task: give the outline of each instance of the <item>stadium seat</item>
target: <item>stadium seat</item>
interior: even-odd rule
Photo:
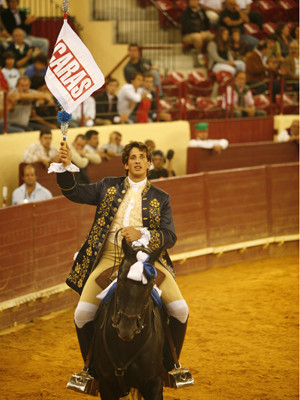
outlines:
[[[203,114],[203,118],[221,118],[225,115],[224,114],[223,110],[213,102],[214,101],[209,98],[203,97],[198,97],[196,100],[196,104],[198,109],[202,110]]]
[[[269,114],[270,114],[272,106],[268,97],[269,96],[267,96],[263,94],[259,94],[254,96],[253,97],[255,104],[255,106],[257,109],[264,110]]]
[[[167,76],[169,81],[173,83],[174,84],[178,85],[185,81],[185,78],[183,74],[177,71],[170,71]]]
[[[272,22],[269,21],[269,22],[264,23],[263,26],[263,31],[264,31],[266,35],[274,34],[275,32],[276,24]]]
[[[259,28],[256,24],[252,23],[249,22],[244,24],[245,33],[252,36],[256,37],[257,39],[261,39],[265,36],[264,34]]]
[[[158,105],[158,106],[159,111],[165,111],[171,114],[173,122],[175,120],[178,120],[180,117],[180,111],[178,107],[170,100],[166,99],[160,99]]]
[[[293,97],[293,96],[284,93],[282,98],[280,94],[276,95],[276,104],[279,108],[279,112],[285,114],[298,114],[299,112],[299,102],[295,101]],[[283,100],[283,105],[282,103]]]
[[[279,8],[275,2],[271,0],[261,0],[257,2],[259,9],[259,11],[263,14],[264,20],[265,21],[279,21],[281,18],[281,13]]]
[[[226,89],[226,86],[232,82],[233,76],[230,72],[221,70],[222,71],[219,71],[214,74],[217,82],[218,84],[218,94],[220,95],[224,93]]]
[[[186,84],[186,88],[187,94],[195,97],[202,96],[210,96],[212,92],[213,86],[213,81],[209,78],[205,77],[203,73],[199,71],[193,71],[188,74],[188,80]]]
[[[299,1],[298,4],[293,0],[279,0],[278,2],[278,6],[281,11],[282,19],[285,21],[297,21],[299,17]]]

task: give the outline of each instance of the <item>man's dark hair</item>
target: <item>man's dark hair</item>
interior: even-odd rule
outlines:
[[[131,83],[138,75],[141,75],[143,78],[143,74],[141,72],[137,71],[131,73],[129,79]]]
[[[10,51],[5,51],[2,55],[2,59],[4,60],[9,59],[13,59],[11,58],[15,59],[14,53]]]
[[[267,48],[267,44],[266,41],[262,40],[260,41],[259,42],[256,47],[258,51],[259,51],[263,50]]]
[[[44,128],[40,130],[39,138],[40,138],[45,135],[48,134],[52,134],[51,129],[47,127]]]
[[[97,132],[99,131],[93,130],[88,130],[85,134],[85,136],[86,140],[90,140],[92,136],[97,135],[97,137],[99,133]]]
[[[122,134],[121,133],[117,131],[114,131],[112,132],[116,134],[120,137],[122,137]]]
[[[123,165],[128,164],[129,157],[130,153],[133,148],[137,148],[141,151],[146,153],[147,160],[151,162],[151,153],[149,149],[144,142],[133,141],[126,145],[125,146],[122,152],[122,161]]]
[[[165,158],[164,155],[164,153],[160,150],[155,150],[154,152],[153,150],[152,157],[157,156],[161,156],[159,157]]]
[[[28,164],[24,166],[22,170],[21,176],[24,177],[25,171],[26,169],[31,168],[35,171],[35,175],[37,176],[37,171],[36,167],[31,164]]]
[[[278,39],[277,35],[274,33],[272,33],[267,36],[267,40],[271,40],[276,42]]]
[[[141,50],[140,46],[136,43],[130,43],[128,46],[128,50],[132,47],[137,47],[140,53],[141,51]]]
[[[36,90],[37,90],[43,86],[45,85],[45,79],[42,75],[37,73],[38,74],[34,74],[30,79],[31,83],[31,89]]]
[[[32,61],[32,63],[39,62],[43,63],[43,65],[44,63],[46,67],[48,63],[48,61],[47,56],[42,53],[38,53],[40,54],[36,55]]]
[[[119,81],[115,78],[112,77],[110,78],[106,81],[106,85],[111,84],[109,83],[116,82],[119,86]]]
[[[147,71],[147,73],[146,71],[143,75],[143,78],[152,78],[154,81],[154,77],[152,73]]]

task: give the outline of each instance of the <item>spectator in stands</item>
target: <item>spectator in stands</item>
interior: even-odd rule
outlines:
[[[90,127],[94,125],[96,114],[96,102],[94,98],[95,97],[90,96],[79,105],[76,108],[72,113],[72,119],[70,122],[70,127],[74,127],[85,126]]]
[[[275,34],[277,35],[277,39],[279,43],[282,57],[284,58],[287,57],[289,50],[289,45],[292,40],[291,36],[290,35],[290,30],[289,25],[285,22],[280,22],[276,25]]]
[[[215,72],[223,70],[230,72],[233,75],[235,75],[236,71],[242,70],[243,72],[245,69],[245,65],[244,61],[240,60],[234,60],[232,55],[230,51],[229,32],[227,28],[220,27],[218,31],[214,40],[209,43],[207,49],[208,55],[209,69]]]
[[[289,128],[283,130],[278,134],[277,141],[280,142],[297,141],[295,142],[299,143],[299,120],[294,120]]]
[[[8,113],[8,123],[15,126],[20,127],[25,131],[38,130],[43,129],[44,125],[41,123],[33,121],[29,121],[32,113],[32,103],[37,100],[44,100],[50,105],[54,104],[53,96],[48,93],[39,92],[30,89],[31,82],[29,78],[25,76],[21,76],[17,83],[16,90],[9,92],[8,97],[9,107],[10,109]]]
[[[109,143],[105,144],[100,148],[104,150],[104,152],[110,156],[121,156],[124,147],[121,143],[122,139],[122,136],[120,132],[114,131],[110,133],[109,139]]]
[[[234,60],[240,60],[245,61],[246,54],[249,52],[249,44],[245,41],[241,39],[241,34],[239,29],[237,28],[232,29],[231,40],[230,50]]]
[[[118,101],[117,108],[119,115],[126,114],[128,118],[127,121],[129,123],[133,123],[137,122],[136,117],[136,112],[137,106],[141,101],[143,99],[147,97],[151,99],[151,95],[146,91],[144,91],[142,87],[143,83],[143,76],[140,72],[135,72],[132,76],[130,82],[122,86],[118,94]]]
[[[149,109],[148,116],[148,122],[152,122],[156,121],[157,116],[157,112],[159,115],[159,121],[171,121],[172,117],[170,113],[162,111],[158,111],[157,109],[156,98],[156,93],[154,89],[154,79],[151,73],[150,72],[146,72],[143,76],[143,88],[144,88],[146,92],[150,93],[152,97],[151,102],[151,108]]]
[[[7,32],[11,35],[16,28],[21,28],[26,34],[26,43],[31,47],[37,47],[43,54],[48,55],[49,44],[49,40],[45,38],[35,37],[30,35],[31,29],[31,24],[38,18],[32,15],[26,15],[26,12],[18,8],[19,4],[19,0],[6,0],[8,9],[3,9],[1,14],[1,18],[5,28]]]
[[[208,18],[205,11],[202,7],[199,7],[199,0],[187,0],[187,8],[183,12],[181,16],[181,26],[182,42],[192,45],[197,50],[198,56],[198,61],[200,65],[204,65],[203,50],[203,46],[213,39],[214,35],[210,31],[209,19]]]
[[[27,44],[24,40],[25,35],[23,30],[19,28],[17,28],[13,31],[12,36],[13,40],[9,45],[7,49],[9,51],[13,53],[14,54],[15,62],[15,66],[18,68],[26,67],[31,61],[33,52],[34,49]]]
[[[267,80],[269,76],[270,70],[269,66],[267,64],[266,55],[268,50],[266,41],[260,41],[257,46],[255,50],[247,54],[246,59],[246,74],[247,84],[254,88],[256,93],[262,93],[269,89],[269,83]],[[275,97],[280,91],[280,82],[276,81],[273,81],[273,102],[275,101]]]
[[[239,28],[241,32],[241,38],[249,43],[251,49],[255,47],[259,40],[249,34],[245,34],[244,23],[249,22],[249,18],[246,12],[243,12],[237,4],[235,0],[225,0],[225,6],[223,10],[220,15],[220,25],[226,27],[229,31],[231,35],[233,28]]]
[[[268,51],[267,54],[267,58],[274,58],[278,60],[280,63],[284,59],[281,54],[281,51],[279,43],[277,40],[277,35],[275,34],[269,34],[266,39]]]
[[[291,32],[291,36],[299,45],[299,25],[296,25],[292,28]]]
[[[208,18],[211,25],[216,29],[219,21],[219,16],[223,8],[223,0],[200,0],[199,3],[202,9],[205,10],[207,18]]]
[[[246,84],[246,76],[245,72],[241,71],[236,74],[234,82],[233,103],[233,111],[234,117],[239,118],[246,117],[263,116],[267,113],[263,110],[256,109],[254,100],[250,88]],[[228,110],[231,110],[232,98],[232,87],[227,85],[226,93],[223,98],[222,107],[225,110],[228,106]]]
[[[26,69],[24,73],[24,75],[28,76],[30,79],[33,75],[37,74],[41,74],[44,78],[46,73],[48,62],[47,57],[43,54],[41,53],[34,57],[32,64],[29,65]]]
[[[26,165],[22,172],[22,178],[24,182],[21,186],[14,190],[12,196],[12,205],[15,205],[40,201],[46,200],[52,198],[52,195],[50,191],[41,185],[37,181],[37,172],[33,165]]]
[[[263,28],[263,15],[259,12],[251,10],[251,4],[254,2],[251,0],[236,0],[236,2],[240,10],[247,15],[250,22],[256,24],[259,28],[261,31]]]
[[[51,162],[59,162],[57,149],[51,144],[52,140],[52,133],[50,129],[43,128],[40,132],[39,137],[39,141],[30,145],[30,146],[26,148],[22,157],[21,162],[24,163],[33,163],[38,162],[43,163],[46,168],[48,168]]]
[[[285,79],[292,80],[299,80],[299,46],[297,42],[298,41],[292,41],[289,46],[289,53],[287,57],[283,60],[281,67],[281,72]],[[297,81],[298,87],[299,90],[299,84]]]
[[[163,152],[159,150],[155,150],[152,154],[152,157],[153,169],[149,169],[148,178],[148,179],[152,180],[153,179],[160,179],[175,176],[175,172],[173,171],[171,159],[168,159],[167,168],[163,168],[166,161],[165,157]]]
[[[31,89],[35,90],[38,92],[43,93],[52,100],[51,104],[46,98],[37,99],[34,103],[32,108],[31,115],[30,123],[38,122],[43,125],[44,125],[53,129],[60,127],[60,124],[57,119],[58,107],[56,103],[55,105],[54,99],[45,82],[45,78],[40,74],[36,74],[31,77]]]
[[[118,113],[117,108],[118,97],[116,95],[119,85],[118,80],[110,77],[106,83],[105,90],[99,95],[95,97],[96,103],[96,116],[95,125],[107,125],[127,122],[128,118],[128,114],[124,113],[120,116]]]
[[[154,82],[155,88],[158,84],[161,97],[163,95],[160,76],[157,66],[152,65],[152,62],[148,59],[141,57],[141,50],[137,43],[131,43],[128,48],[129,58],[130,59],[124,68],[124,74],[126,82],[130,84],[132,74],[138,72],[142,74],[148,71],[151,72],[154,77]]]
[[[87,142],[85,135],[79,133],[75,139],[69,146],[72,152],[72,161],[76,166],[80,168],[80,172],[76,173],[76,179],[78,183],[90,183],[87,171],[87,167],[89,163],[94,164],[98,164],[102,161],[98,153],[87,151],[85,149]]]
[[[229,143],[226,139],[208,139],[208,130],[209,124],[206,122],[202,122],[195,124],[196,134],[196,139],[192,139],[189,143],[189,147],[197,147],[212,150],[220,154],[223,150],[227,148]]]
[[[9,88],[15,90],[17,82],[20,77],[20,73],[18,69],[14,67],[15,63],[15,59],[14,54],[10,51],[5,51],[2,56],[4,63],[4,68],[2,68],[2,72],[9,86]]]
[[[152,155],[156,147],[155,142],[153,140],[149,139],[145,141],[146,146],[147,146],[150,151],[151,155]],[[149,171],[153,169],[154,167],[153,163],[151,160],[151,164],[149,168]]]
[[[108,154],[108,150],[102,149],[99,145],[99,137],[98,139],[99,134],[98,131],[94,130],[88,130],[85,134],[85,135],[87,142],[85,149],[86,152],[94,152],[100,155],[100,159],[104,158],[102,159],[110,160],[110,156]]]

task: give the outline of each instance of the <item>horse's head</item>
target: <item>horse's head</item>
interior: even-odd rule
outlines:
[[[117,284],[115,309],[113,319],[113,326],[117,329],[118,335],[123,341],[130,341],[144,328],[145,318],[149,304],[156,274],[154,267],[147,263],[141,261],[137,262],[137,256],[141,260],[146,258],[145,253],[148,254],[149,250],[143,247],[135,248],[131,248],[123,239],[123,244],[124,258],[119,268],[118,280]],[[144,275],[144,282],[135,276],[131,279],[127,274],[136,275],[136,270],[138,270],[137,275]],[[134,271],[130,269],[134,264]],[[144,264],[146,266],[143,270]],[[141,251],[144,253],[139,253]]]

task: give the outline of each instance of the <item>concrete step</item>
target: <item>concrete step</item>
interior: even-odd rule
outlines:
[[[137,0],[95,0],[95,6],[94,19],[99,20],[120,20],[120,19],[129,21],[148,20],[158,20],[158,11],[153,7],[142,7],[138,5]]]

